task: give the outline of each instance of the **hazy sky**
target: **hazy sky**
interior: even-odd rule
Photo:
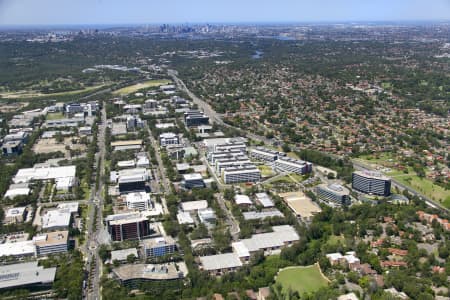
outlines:
[[[169,23],[238,22],[281,22],[348,21],[394,21],[417,20],[450,20],[450,0],[271,0],[124,0],[0,0],[0,25],[104,24],[159,23]]]

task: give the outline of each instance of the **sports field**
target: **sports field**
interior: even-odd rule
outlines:
[[[289,291],[289,290],[296,291],[301,295],[304,293],[308,293],[316,291],[322,287],[327,286],[329,281],[326,277],[323,276],[317,264],[309,266],[288,267],[280,271],[276,277],[276,283],[279,283],[282,287],[283,294]]]
[[[113,92],[113,94],[120,95],[126,95],[139,91],[139,90],[148,88],[153,87],[169,84],[171,82],[168,80],[151,80],[144,82],[125,87]]]

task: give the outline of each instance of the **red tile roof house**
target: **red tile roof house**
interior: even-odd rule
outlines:
[[[394,254],[392,255],[405,256],[409,253],[407,252],[409,251],[400,249],[392,248],[388,248],[389,253]]]

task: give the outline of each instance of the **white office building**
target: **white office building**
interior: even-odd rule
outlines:
[[[274,161],[274,167],[278,170],[284,172],[289,172],[299,174],[301,175],[312,172],[312,165],[310,162],[306,162],[301,160],[298,160],[287,157],[279,157],[278,159]]]
[[[225,184],[230,184],[246,182],[256,182],[260,181],[261,177],[261,171],[253,165],[246,165],[244,166],[239,166],[227,168],[223,171],[223,180]]]
[[[178,145],[180,144],[180,140],[178,135],[174,133],[170,132],[168,132],[160,134],[159,138],[161,147],[164,147],[168,145]]]
[[[133,209],[141,211],[148,210],[152,209],[153,207],[149,194],[144,192],[136,192],[132,193],[129,193],[125,195],[125,201],[128,209]]]

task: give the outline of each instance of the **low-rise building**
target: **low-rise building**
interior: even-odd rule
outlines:
[[[176,249],[177,249],[175,241],[172,237],[168,236],[163,237],[159,237],[151,239],[147,239],[142,241],[144,247],[144,251],[146,258],[153,258],[168,255],[175,253]]]
[[[249,197],[246,195],[241,195],[237,194],[239,195],[235,195],[234,199],[236,204],[240,206],[249,206],[253,204]]]
[[[205,200],[199,200],[197,201],[191,201],[183,202],[180,204],[182,211],[187,212],[192,212],[205,209],[208,208],[208,202]]]
[[[56,271],[56,267],[50,268],[45,268],[41,266],[38,266],[38,261],[31,262],[1,266],[0,267],[0,278],[4,280],[0,280],[0,289],[9,289],[21,287],[28,288],[35,288],[39,287],[41,289],[45,287],[51,288],[53,283],[55,279]]]
[[[220,275],[237,270],[238,268],[242,267],[243,263],[242,262],[237,254],[233,252],[234,253],[227,253],[215,255],[207,256],[203,256],[199,258],[200,264],[201,269],[208,272],[212,275]]]
[[[205,186],[202,175],[198,173],[193,173],[189,174],[184,174],[183,177],[183,185],[186,189],[199,188],[204,188]]]
[[[46,230],[61,230],[68,229],[70,225],[71,219],[71,213],[67,210],[62,210],[56,209],[58,210],[50,210],[46,211],[44,215],[42,217],[42,228]]]
[[[9,208],[6,212],[4,218],[4,223],[6,224],[10,224],[23,223],[26,218],[27,212],[27,208],[25,207],[15,207],[13,208]]]
[[[255,194],[256,198],[256,201],[257,203],[265,208],[273,207],[275,206],[273,202],[267,193],[257,193]]]
[[[178,263],[155,264],[126,264],[112,270],[114,277],[118,279],[120,283],[130,288],[138,288],[141,283],[155,281],[165,281],[182,279],[188,274],[188,270],[184,262],[176,262]]]
[[[170,132],[168,132],[160,134],[159,138],[160,144],[163,148],[164,147],[168,145],[179,145],[180,143],[180,139],[178,135],[174,133]]]
[[[32,239],[36,247],[36,254],[39,256],[58,253],[67,252],[68,248],[68,239],[69,231],[58,231],[52,232],[36,236]]]

